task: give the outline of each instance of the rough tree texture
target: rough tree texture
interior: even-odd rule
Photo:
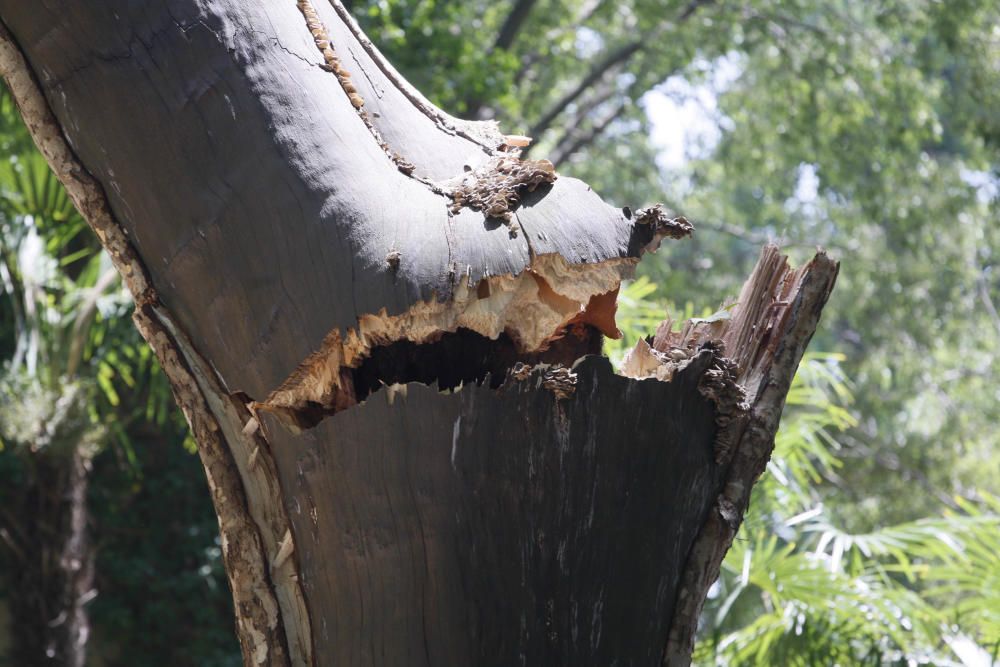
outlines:
[[[787,387],[837,272],[824,254],[794,274],[772,248],[766,251],[730,323],[718,328],[690,326],[679,339],[664,332],[633,356],[631,378],[617,375],[594,353],[603,333],[615,336],[614,301],[620,281],[661,238],[690,234],[690,225],[653,207],[637,214],[610,207],[580,181],[558,176],[546,162],[516,163],[521,137],[504,137],[493,124],[460,122],[431,106],[384,61],[337,3],[308,0],[0,1],[0,68],[41,150],[113,257],[136,300],[136,324],[158,355],[196,435],[216,506],[246,664],[251,665],[627,665],[688,662],[699,609],[770,451]]]

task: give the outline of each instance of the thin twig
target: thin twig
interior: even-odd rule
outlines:
[[[66,374],[68,378],[73,378],[82,360],[84,345],[86,341],[86,331],[96,315],[98,299],[104,294],[107,289],[113,285],[118,277],[117,271],[113,268],[109,268],[88,292],[86,299],[79,305],[71,336],[70,349],[67,362]]]
[[[569,32],[577,30],[592,18],[602,6],[606,5],[609,0],[590,0],[590,2],[581,4],[576,15],[563,24],[547,31],[540,42],[547,45],[561,41]],[[514,78],[515,85],[520,85],[530,70],[535,66],[542,67],[544,63],[552,58],[551,52],[544,53],[537,48],[521,57],[521,64]]]
[[[579,105],[572,119],[566,124],[563,134],[555,143],[549,159],[557,163],[573,152],[566,149],[579,138],[586,121],[595,110],[605,104],[618,92],[614,86],[603,86],[586,103]]]

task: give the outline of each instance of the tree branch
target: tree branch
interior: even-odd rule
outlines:
[[[552,151],[551,160],[556,164],[561,162],[582,148],[589,145],[595,141],[625,110],[629,101],[626,98],[613,109],[611,113],[607,114],[590,128],[587,132],[579,135],[574,141],[564,148],[558,146]],[[567,134],[565,138],[570,138],[572,134]]]
[[[513,43],[517,35],[537,1],[538,0],[516,0],[514,5],[503,24],[493,45],[492,50],[503,49],[508,49]]]
[[[587,102],[579,105],[571,120],[565,127],[561,137],[555,143],[554,153],[566,156],[565,147],[572,142],[574,138],[578,136],[588,118],[596,109],[610,100],[619,91],[613,86],[603,86]],[[550,156],[557,164],[560,160]]]
[[[1000,333],[1000,316],[990,295],[988,286],[984,275],[981,271],[977,279],[977,283],[980,297],[984,305],[989,316],[996,328],[998,333]]]
[[[549,44],[559,41],[570,31],[580,29],[608,0],[590,0],[579,7],[577,14],[564,24],[546,31],[542,43]],[[524,55],[521,59],[521,65],[514,77],[514,82],[517,86],[522,82],[525,76],[532,67],[542,62],[544,55],[537,49]],[[543,54],[547,56],[551,54]]]
[[[77,309],[76,316],[71,335],[70,349],[67,362],[66,371],[67,377],[74,378],[82,360],[84,348],[87,338],[87,329],[96,315],[98,299],[113,285],[118,277],[118,273],[114,268],[110,268],[101,275],[93,287],[87,290],[86,297]]]
[[[503,23],[494,43],[487,53],[488,55],[499,49],[505,50],[510,48],[524,23],[537,1],[538,0],[515,0],[513,7]],[[480,118],[484,106],[484,102],[481,96],[474,93],[465,100],[466,116],[470,119]]]
[[[0,537],[16,558],[20,561],[27,561],[27,555],[24,549],[23,545],[26,541],[18,526],[18,522],[10,511],[0,506]]]
[[[558,116],[592,86],[602,80],[607,73],[628,61],[634,54],[640,50],[645,42],[645,38],[640,38],[623,45],[606,55],[606,57],[594,65],[591,69],[577,85],[553,104],[530,129],[529,134],[534,137],[540,137],[551,125]]]
[[[646,73],[646,68],[643,68],[622,96],[622,101],[610,114],[606,114],[602,119],[592,124],[589,131],[583,133],[576,131],[583,127],[586,117],[595,109],[602,104],[614,94],[615,89],[612,85],[606,94],[599,95],[594,101],[581,106],[561,139],[557,142],[551,159],[557,163],[568,158],[574,153],[591,144],[624,112],[627,107],[636,97],[635,92]]]
[[[602,60],[595,64],[577,85],[550,107],[532,127],[529,134],[534,137],[540,137],[551,125],[556,118],[560,115],[588,89],[601,80],[611,71],[624,64],[642,48],[646,43],[659,37],[662,32],[672,25],[680,25],[687,21],[702,6],[711,3],[715,0],[692,0],[679,15],[675,23],[663,22],[634,40],[622,45],[609,53]]]

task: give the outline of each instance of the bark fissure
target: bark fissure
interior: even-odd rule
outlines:
[[[531,142],[527,137],[500,137],[501,141],[484,151],[491,157],[488,161],[478,165],[466,165],[468,173],[440,182],[435,182],[421,173],[419,167],[408,159],[401,148],[394,148],[383,137],[365,106],[365,101],[352,81],[352,75],[343,65],[328,30],[308,0],[297,0],[297,6],[305,18],[307,27],[317,48],[324,58],[323,68],[334,74],[357,113],[378,144],[400,172],[422,183],[435,193],[452,199],[450,214],[456,214],[465,206],[480,211],[488,218],[497,218],[509,224],[512,211],[518,206],[522,192],[533,192],[540,184],[551,184],[557,177],[553,164],[546,160],[523,160],[519,158],[520,147]],[[431,113],[425,105],[417,106],[440,127],[444,122],[440,114]],[[406,88],[394,80],[398,88],[413,101]],[[368,76],[369,83],[378,95],[377,84]],[[356,65],[363,71],[363,66],[355,54]],[[364,48],[364,39],[356,32],[357,37]],[[375,58],[376,63],[381,63],[381,58]]]
[[[329,34],[313,7],[308,0],[297,0],[297,6],[302,13],[316,46],[324,58],[323,68],[334,74],[357,113],[379,146],[400,172],[422,183],[437,195],[451,196],[446,190],[429,179],[415,172],[417,167],[389,145],[382,136],[365,107],[365,102],[358,90],[353,84],[350,72],[344,67],[336,51]]]

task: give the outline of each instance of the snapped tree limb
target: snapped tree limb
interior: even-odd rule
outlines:
[[[215,500],[245,661],[247,665],[627,664],[682,663],[688,659],[698,611],[770,448],[788,383],[837,272],[823,254],[796,274],[768,249],[726,326],[690,325],[679,339],[665,331],[633,356],[634,377],[618,376],[598,354],[602,335],[616,336],[615,300],[620,282],[663,238],[689,235],[690,225],[654,206],[635,213],[608,206],[581,181],[559,176],[550,163],[519,161],[520,139],[507,139],[494,124],[459,121],[431,105],[382,58],[340,4],[314,0],[189,0],[146,4],[57,0],[39,6],[0,0],[0,68],[37,143],[110,254],[136,300],[135,322],[158,355],[195,434]]]

